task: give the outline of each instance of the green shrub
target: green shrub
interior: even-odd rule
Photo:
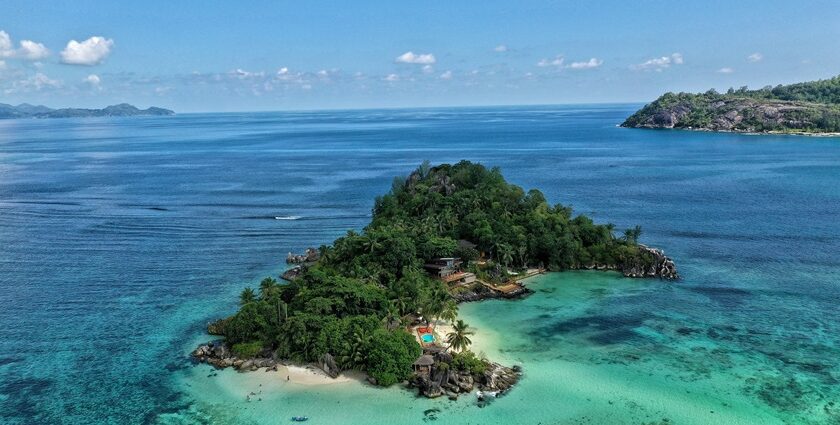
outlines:
[[[247,359],[256,357],[262,350],[263,346],[262,342],[258,341],[242,343],[235,344],[230,348],[235,356],[242,359]]]
[[[467,371],[474,375],[482,375],[486,369],[486,362],[478,358],[472,351],[464,351],[459,353],[455,353],[453,356],[452,367],[458,370]]]
[[[416,341],[413,336],[402,330],[391,332],[379,328],[374,334],[369,345],[370,349],[367,354],[367,373],[376,380],[379,386],[389,386],[408,378],[413,373],[412,368],[413,363],[422,353],[422,349]]]

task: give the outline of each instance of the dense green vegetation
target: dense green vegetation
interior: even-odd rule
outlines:
[[[840,76],[829,79],[788,85],[768,86],[752,91],[745,86],[738,89],[731,88],[723,94],[713,90],[698,94],[684,93],[667,93],[641,109],[626,120],[622,125],[628,127],[650,127],[665,126],[656,115],[665,113],[680,117],[672,126],[676,128],[685,128],[745,131],[765,131],[840,132]],[[737,115],[739,120],[733,123],[730,117]]]
[[[422,315],[427,321],[442,318],[452,321],[457,317],[457,308],[445,284],[428,276],[421,266],[430,258],[456,255],[475,259],[484,251],[489,263],[500,269],[541,265],[560,270],[596,263],[608,265],[648,261],[635,244],[641,229],[629,229],[622,238],[614,238],[612,225],[596,225],[586,216],[573,217],[571,208],[560,205],[549,205],[539,190],[528,191],[507,183],[499,171],[468,162],[432,167],[426,162],[408,177],[395,179],[390,193],[376,199],[372,222],[361,232],[350,231],[329,246],[321,246],[319,263],[308,267],[293,282],[283,285],[270,278],[264,279],[257,290],[246,288],[240,296],[241,309],[233,316],[213,325],[214,331],[222,334],[237,352],[253,355],[256,350],[271,350],[280,357],[303,361],[316,361],[329,352],[341,368],[365,370],[383,386],[401,381],[411,375],[411,364],[422,352],[413,336],[404,330],[406,318]],[[469,344],[467,325],[460,321],[450,341],[458,349],[465,349]],[[457,363],[467,369],[480,369],[473,355],[462,354]],[[472,240],[477,247],[459,247],[458,239]]]

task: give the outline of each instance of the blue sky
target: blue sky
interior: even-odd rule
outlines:
[[[752,87],[831,77],[840,73],[840,1],[635,1],[454,1],[440,2],[366,1],[362,2],[276,1],[223,2],[207,1],[82,1],[64,2],[4,0],[0,7],[0,103],[42,103],[53,107],[70,106],[98,107],[124,101],[142,106],[157,105],[181,111],[226,111],[556,103],[645,102],[666,91],[700,91],[748,85]]]

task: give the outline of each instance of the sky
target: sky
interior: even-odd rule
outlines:
[[[667,91],[700,91],[745,86],[756,87],[826,78],[840,74],[840,1],[642,1],[361,1],[145,1],[141,2],[5,0],[0,5],[0,103],[30,103],[58,107],[101,107],[123,101],[144,107],[152,105],[188,112],[289,110],[489,105],[646,102]]]

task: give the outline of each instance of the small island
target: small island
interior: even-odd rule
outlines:
[[[348,370],[362,371],[373,385],[388,386],[400,383],[417,388],[420,395],[428,397],[448,396],[453,399],[477,389],[481,397],[495,397],[512,387],[520,377],[520,368],[503,366],[470,351],[472,328],[458,317],[458,303],[493,298],[517,298],[531,293],[520,280],[542,272],[581,269],[615,270],[628,277],[678,278],[675,265],[663,252],[637,243],[642,230],[637,226],[617,237],[611,224],[600,225],[583,215],[573,216],[571,207],[549,204],[540,190],[526,190],[506,182],[499,169],[465,161],[433,167],[426,161],[407,177],[395,177],[390,192],[374,201],[372,222],[360,232],[350,231],[330,244],[286,257],[293,270],[284,274],[286,285],[268,276],[256,288],[244,288],[239,298],[239,312],[208,325],[208,332],[222,338],[200,346],[191,355],[198,361],[248,372],[262,368],[275,369],[286,362],[316,365],[332,378]]]
[[[100,109],[68,108],[54,109],[41,105],[36,106],[24,103],[16,106],[0,103],[0,119],[39,118],[73,118],[96,117],[118,117],[141,116],[168,116],[176,114],[171,110],[157,107],[150,107],[146,109],[140,109],[132,105],[125,103],[110,106]]]
[[[746,87],[735,89],[730,88],[725,94],[712,90],[700,94],[682,93],[667,93],[642,108],[624,121],[621,127],[661,129],[677,129],[755,133],[808,134],[834,135],[840,133],[840,75],[830,79],[751,90]]]

